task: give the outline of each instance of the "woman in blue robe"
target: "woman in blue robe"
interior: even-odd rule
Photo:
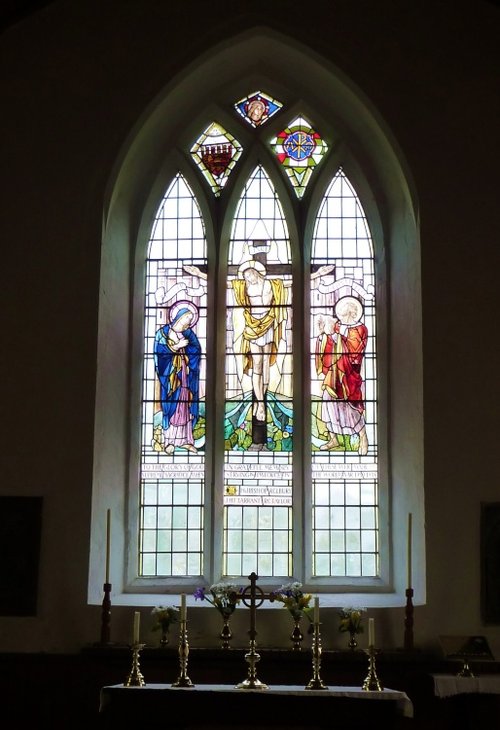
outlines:
[[[160,390],[162,414],[163,444],[166,453],[171,454],[177,446],[195,452],[193,433],[199,414],[199,387],[201,348],[198,338],[191,327],[198,320],[198,311],[191,302],[183,302],[173,306],[170,315],[170,323],[163,326],[156,332],[154,348],[154,359],[156,372],[160,383]]]

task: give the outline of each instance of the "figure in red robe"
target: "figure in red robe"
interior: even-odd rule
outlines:
[[[359,440],[358,453],[366,456],[368,449],[368,440],[366,432],[363,378],[361,374],[361,368],[368,337],[367,327],[360,321],[363,309],[361,303],[356,298],[348,296],[340,299],[335,308],[336,317],[324,316],[320,319],[320,331],[316,346],[316,368],[319,375],[323,377],[321,417],[327,428],[330,439],[320,446],[320,450],[328,450],[340,447],[337,435],[350,436],[357,436]]]

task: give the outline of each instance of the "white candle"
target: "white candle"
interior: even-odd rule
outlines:
[[[134,612],[133,636],[133,641],[134,645],[139,643],[140,629],[140,611]]]
[[[319,624],[319,597],[315,595],[314,602],[314,624]]]
[[[110,549],[111,527],[111,512],[109,508],[107,510],[106,540],[106,549],[105,572],[105,582],[109,584],[110,564]]]
[[[407,587],[410,588],[412,587],[412,513],[408,513],[408,525],[407,548],[407,574],[408,578]]]
[[[186,594],[184,593],[182,594],[181,595],[181,603],[180,620],[185,622],[186,620],[186,612],[187,614],[186,607]]]
[[[368,625],[368,644],[371,648],[371,646],[375,646],[375,627],[374,618],[369,618]]]

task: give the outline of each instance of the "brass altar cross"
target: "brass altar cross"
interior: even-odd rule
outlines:
[[[256,663],[260,660],[260,656],[256,651],[256,638],[257,634],[256,625],[256,609],[267,599],[273,602],[275,598],[273,593],[266,593],[255,584],[259,576],[253,571],[248,577],[250,584],[242,592],[242,601],[246,606],[250,608],[250,629],[248,633],[250,638],[250,645],[249,652],[244,656],[249,666],[247,679],[237,685],[236,689],[268,689],[269,686],[257,679],[256,672]]]

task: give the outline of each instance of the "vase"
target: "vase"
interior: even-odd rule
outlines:
[[[161,648],[165,648],[168,644],[169,642],[168,635],[169,631],[168,627],[166,628],[162,628],[161,632],[160,645]]]
[[[357,649],[358,643],[356,639],[356,632],[352,631],[350,633],[350,638],[349,643],[348,645],[350,650],[353,651]]]
[[[220,634],[220,638],[222,642],[222,649],[230,649],[230,641],[232,638],[232,634],[231,629],[229,623],[229,616],[223,615],[223,626]]]
[[[293,651],[301,651],[301,643],[303,639],[303,635],[301,631],[300,624],[301,618],[294,618],[294,628],[290,636],[293,644]]]

